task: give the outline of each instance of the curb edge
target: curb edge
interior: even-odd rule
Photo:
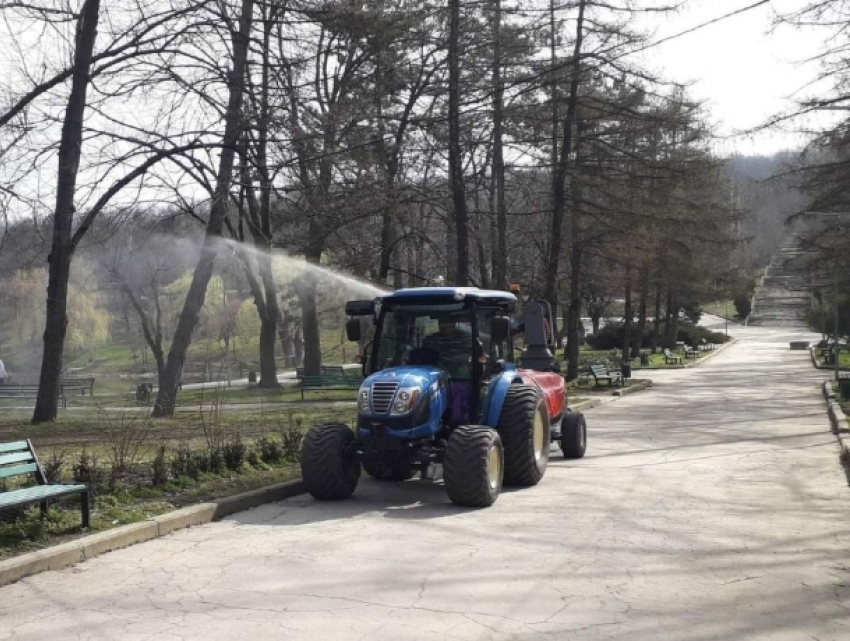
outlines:
[[[49,570],[60,570],[108,552],[165,536],[178,530],[219,520],[229,515],[257,507],[264,504],[280,501],[306,493],[304,482],[299,478],[216,500],[183,508],[138,522],[82,537],[76,540],[39,550],[0,561],[0,587],[13,583],[27,577]]]

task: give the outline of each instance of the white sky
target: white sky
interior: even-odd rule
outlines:
[[[644,60],[651,67],[678,81],[692,81],[691,96],[704,100],[719,134],[729,136],[757,126],[776,114],[793,107],[793,100],[812,93],[806,86],[818,74],[818,64],[801,62],[818,52],[826,34],[811,28],[800,30],[785,26],[771,30],[776,12],[786,12],[803,5],[803,0],[774,0],[768,4],[661,45],[644,53]],[[722,15],[753,4],[755,0],[691,0],[678,14],[658,20],[658,16],[644,21],[649,28],[655,27],[654,41],[672,35]],[[735,136],[717,143],[718,152],[747,154],[770,153],[800,146],[802,138],[796,134],[774,130],[751,136]],[[828,119],[835,114],[823,114],[819,120]]]

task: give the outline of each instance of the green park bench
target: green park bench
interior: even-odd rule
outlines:
[[[0,444],[0,480],[22,476],[33,475],[37,484],[8,491],[0,492],[0,511],[36,504],[40,504],[42,517],[46,516],[50,500],[60,497],[79,494],[83,528],[90,528],[90,490],[86,484],[56,484],[48,483],[39,462],[30,440]]]
[[[666,347],[663,352],[665,359],[665,364],[682,364],[682,357],[674,354]]]
[[[19,398],[34,399],[38,397],[39,385],[7,385],[0,385],[0,400],[7,399],[15,399]],[[67,407],[64,391],[60,384],[60,388],[57,397],[58,401],[62,404],[63,409]]]
[[[63,392],[79,390],[82,396],[85,396],[87,389],[90,396],[93,396],[93,387],[97,379],[93,377],[62,377],[60,380],[60,386]]]
[[[696,360],[698,355],[697,350],[686,344],[683,347],[685,358],[691,358]]]
[[[600,381],[607,381],[610,387],[616,383],[622,385],[623,381],[621,373],[619,372],[608,370],[605,365],[591,365],[589,369],[590,374],[594,379],[596,387],[600,384]]]
[[[347,376],[336,374],[324,374],[311,376],[303,375],[300,377],[301,389],[301,397],[303,401],[305,391],[316,390],[355,390],[359,388],[363,380],[361,377]]]

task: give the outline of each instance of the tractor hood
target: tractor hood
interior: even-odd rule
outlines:
[[[426,402],[430,392],[438,390],[445,385],[449,375],[442,369],[434,366],[417,365],[415,366],[402,366],[385,369],[375,373],[366,378],[360,388],[358,403],[359,412],[363,415],[380,416],[393,415],[397,416],[410,413],[421,403]],[[395,408],[396,404],[411,399],[415,389],[415,402],[411,402],[405,411],[399,411]],[[403,396],[400,392],[407,392]]]
[[[369,387],[378,382],[397,383],[400,388],[419,388],[421,392],[425,392],[430,385],[437,382],[442,378],[447,378],[447,373],[443,369],[433,366],[415,365],[417,366],[400,366],[386,369],[376,372],[364,380],[363,387]]]

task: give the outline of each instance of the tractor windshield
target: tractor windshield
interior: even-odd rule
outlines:
[[[394,366],[419,364],[440,366],[445,369],[453,379],[472,379],[473,334],[470,311],[461,303],[441,305],[395,305],[385,310],[379,336],[376,343],[376,368],[381,369]]]

